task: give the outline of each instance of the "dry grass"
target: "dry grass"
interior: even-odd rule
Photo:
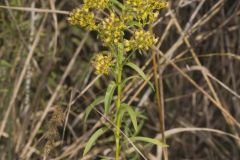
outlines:
[[[140,56],[136,55],[134,59],[150,77],[152,82],[158,83],[160,90],[157,101],[155,95],[143,80],[137,79],[133,80],[125,87],[122,97],[125,103],[137,105],[146,117],[138,134],[151,137],[162,137],[160,129],[165,131],[166,142],[170,147],[162,153],[162,148],[135,143],[129,139],[124,149],[128,155],[134,156],[138,159],[148,159],[152,160],[163,159],[183,159],[236,160],[240,159],[240,91],[240,1],[232,0],[171,0],[169,10],[162,12],[161,16],[154,26],[155,33],[159,36],[159,42],[153,49],[156,54]],[[114,129],[110,119],[102,114],[102,106],[98,106],[85,125],[83,121],[85,108],[98,96],[103,94],[108,84],[109,77],[95,75],[90,62],[93,53],[100,51],[102,47],[95,34],[87,32],[77,27],[70,26],[66,20],[68,12],[79,5],[79,1],[56,0],[31,2],[23,0],[2,0],[0,4],[0,154],[1,160],[24,159],[76,159],[95,159],[99,156],[113,157],[114,141],[110,135],[102,138],[88,155],[82,157],[83,148],[86,142],[95,129],[105,124]],[[58,129],[59,138],[54,142],[53,147],[49,155],[44,154],[47,142],[45,137],[49,129],[49,123],[54,115],[55,106],[61,106],[65,112],[65,122]],[[122,132],[122,136],[129,137]]]

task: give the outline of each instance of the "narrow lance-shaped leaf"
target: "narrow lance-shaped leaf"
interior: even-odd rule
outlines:
[[[104,97],[102,96],[97,98],[87,107],[87,108],[85,112],[85,114],[84,123],[85,123],[90,113],[95,106],[99,104],[104,102]]]
[[[137,116],[136,112],[132,109],[132,107],[124,103],[120,105],[125,108],[129,115],[133,124],[133,126],[136,132],[138,130],[137,119],[137,118],[136,114]]]
[[[124,114],[125,111],[126,113],[126,109],[122,107],[121,106],[118,114],[118,116],[115,117],[116,120],[119,115],[120,118],[121,120],[121,122]]]
[[[144,72],[136,65],[134,63],[128,62],[125,64],[134,70],[147,82],[148,82],[148,83],[153,90],[154,90],[154,88],[152,84],[148,79]]]
[[[129,27],[135,26],[140,27],[144,26],[141,24],[143,23],[141,23],[137,21],[132,21],[129,23]]]
[[[135,78],[139,78],[139,76],[131,76],[123,80],[122,85],[121,83],[122,87],[123,88],[127,82]]]
[[[104,100],[104,105],[105,113],[106,115],[109,111],[109,110],[113,96],[116,86],[116,83],[112,81],[112,83],[111,81],[107,89]]]
[[[125,9],[125,7],[122,3],[117,0],[111,0],[109,1],[116,5],[122,9]]]
[[[0,60],[0,66],[5,67],[11,67],[11,64],[4,60]]]
[[[98,129],[90,138],[87,143],[84,150],[83,155],[83,156],[86,155],[95,143],[98,138],[105,133],[108,129],[105,127]]]
[[[162,147],[168,147],[168,145],[161,142],[157,139],[150,138],[148,137],[144,137],[139,136],[135,137],[131,137],[130,139],[133,141],[141,141],[154,144]]]

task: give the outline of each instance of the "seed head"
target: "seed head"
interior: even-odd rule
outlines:
[[[50,120],[48,123],[48,130],[45,134],[46,140],[47,138],[47,143],[45,144],[44,151],[46,155],[47,156],[50,152],[50,151],[54,149],[54,144],[56,140],[60,139],[60,136],[58,131],[58,127],[62,125],[63,125],[64,121],[64,117],[65,117],[63,109],[60,107],[56,106],[56,107]]]
[[[57,126],[61,126],[64,122],[65,118],[65,115],[63,109],[61,107],[57,107],[54,112],[51,119],[51,123],[53,123]]]

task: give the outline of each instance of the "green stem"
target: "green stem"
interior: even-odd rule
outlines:
[[[116,112],[117,116],[116,125],[116,131],[115,135],[116,143],[116,154],[115,159],[118,160],[119,160],[120,148],[120,134],[121,122],[121,118],[119,114],[121,103],[121,92],[122,88],[121,84],[122,78],[122,61],[120,60],[118,60],[118,64],[117,79],[117,95]],[[120,52],[118,52],[118,54],[123,54]],[[119,59],[119,56],[118,57]]]

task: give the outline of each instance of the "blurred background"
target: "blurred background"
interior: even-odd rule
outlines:
[[[67,159],[71,160],[84,159],[100,159],[105,156],[109,159],[114,156],[114,140],[112,134],[106,135],[99,140],[89,154],[82,158],[82,153],[87,140],[94,130],[103,125],[104,121],[102,117],[103,106],[97,106],[95,111],[92,111],[86,123],[84,123],[84,113],[87,106],[91,104],[96,97],[104,95],[109,82],[113,77],[95,75],[91,61],[93,54],[104,49],[95,32],[90,33],[79,27],[70,25],[67,21],[69,11],[79,6],[83,2],[75,0],[0,0],[0,160],[33,159]],[[240,0],[169,0],[169,8],[161,11],[158,21],[154,25],[155,34],[159,39],[158,48],[164,56],[158,54],[159,78],[161,85],[161,97],[164,102],[164,116],[166,143],[168,144],[168,160],[240,160],[240,140],[239,136],[240,118],[240,6]],[[155,94],[143,80],[131,80],[124,90],[123,98],[125,102],[137,107],[144,117],[139,123],[141,127],[138,135],[160,138],[159,114]],[[152,77],[153,70],[152,53],[134,55],[133,60],[147,75]],[[161,148],[151,145],[141,143],[136,144],[147,159],[154,160],[162,159]],[[142,159],[139,155],[131,146],[126,144],[125,150],[128,154],[123,153],[123,159]],[[52,122],[55,116],[59,120],[57,130]],[[126,69],[126,75],[134,75],[133,71]],[[150,79],[154,84],[154,78]],[[128,127],[132,127],[130,122]]]

